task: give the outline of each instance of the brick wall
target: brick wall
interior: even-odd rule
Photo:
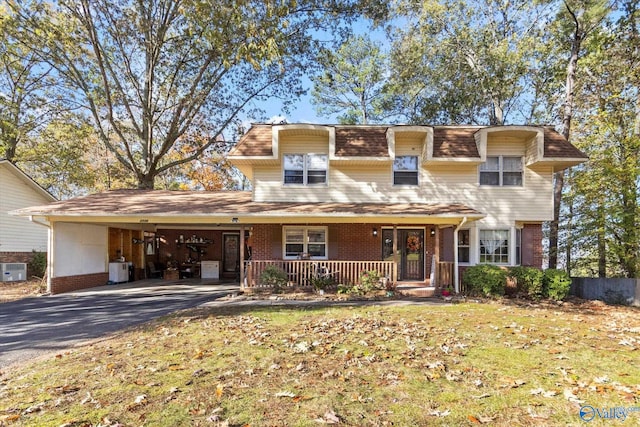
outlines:
[[[382,225],[366,224],[327,224],[329,233],[328,240],[329,260],[352,260],[356,261],[367,260],[380,260],[382,255]],[[253,259],[260,260],[282,259],[282,224],[260,224],[253,227],[251,242]],[[429,255],[433,255],[435,248],[435,237],[430,235],[430,229],[428,226],[425,231],[426,249]],[[372,235],[374,227],[377,231],[377,236]],[[421,228],[425,225],[416,225],[415,228]],[[321,226],[324,224],[314,224],[314,226]],[[430,262],[430,257],[426,260]]]
[[[523,235],[526,235],[529,242],[523,242],[523,249],[531,252],[527,254],[523,254],[523,262],[526,258],[529,262],[525,264],[538,268],[542,268],[543,260],[543,252],[542,241],[543,237],[542,226],[541,224],[524,224]]]
[[[98,273],[82,275],[60,277],[52,278],[51,281],[51,286],[50,290],[51,294],[55,294],[99,286],[104,285],[108,282],[109,276],[108,272],[106,273]]]

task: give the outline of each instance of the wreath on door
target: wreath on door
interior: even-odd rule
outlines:
[[[414,235],[411,235],[407,237],[407,249],[412,252],[416,252],[421,249],[420,248],[420,240],[418,236]]]

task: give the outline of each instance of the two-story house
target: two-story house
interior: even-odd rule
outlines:
[[[108,262],[121,255],[135,265],[137,278],[149,275],[150,261],[166,272],[179,270],[179,277],[205,277],[205,263],[217,262],[217,277],[241,281],[245,287],[260,286],[260,272],[273,263],[286,272],[292,285],[308,285],[310,275],[321,268],[341,283],[358,281],[361,271],[375,269],[394,282],[437,286],[458,284],[461,267],[482,263],[542,266],[542,223],[553,218],[553,173],[585,161],[587,157],[551,128],[527,126],[476,127],[464,126],[354,126],[290,124],[282,125],[253,125],[229,155],[229,160],[251,180],[252,192],[183,192],[130,190],[112,191],[20,211],[50,224],[53,253],[49,274],[52,293],[103,283],[108,279]]]

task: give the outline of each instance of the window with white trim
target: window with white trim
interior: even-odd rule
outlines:
[[[399,156],[394,159],[393,168],[393,185],[418,185],[418,156]]]
[[[499,156],[488,156],[485,163],[481,164],[479,168],[479,177],[480,185],[497,186],[522,186],[523,182],[523,165],[521,157]]]
[[[466,229],[458,230],[458,262],[463,263],[470,263],[470,230]]]
[[[288,226],[283,228],[284,256],[285,259],[292,259],[305,257],[310,257],[322,259],[327,259],[327,227],[290,227]]]
[[[500,264],[509,264],[509,229],[504,230],[480,230],[479,235],[479,263]]]
[[[292,184],[309,185],[326,184],[327,180],[328,156],[325,154],[283,154],[284,184]]]

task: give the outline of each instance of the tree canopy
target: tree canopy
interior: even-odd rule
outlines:
[[[199,158],[235,119],[254,100],[266,97],[294,98],[304,91],[299,80],[320,44],[313,34],[330,29],[339,30],[339,25],[357,12],[358,2],[314,0],[300,4],[294,0],[274,2],[243,0],[220,2],[209,0],[155,0],[151,2],[103,0],[60,0],[54,3],[33,0],[24,2],[9,1],[12,16],[19,24],[19,37],[55,70],[60,83],[57,88],[72,107],[81,109],[90,118],[101,141],[124,167],[134,174],[140,188],[153,188],[156,177],[164,171]]]

